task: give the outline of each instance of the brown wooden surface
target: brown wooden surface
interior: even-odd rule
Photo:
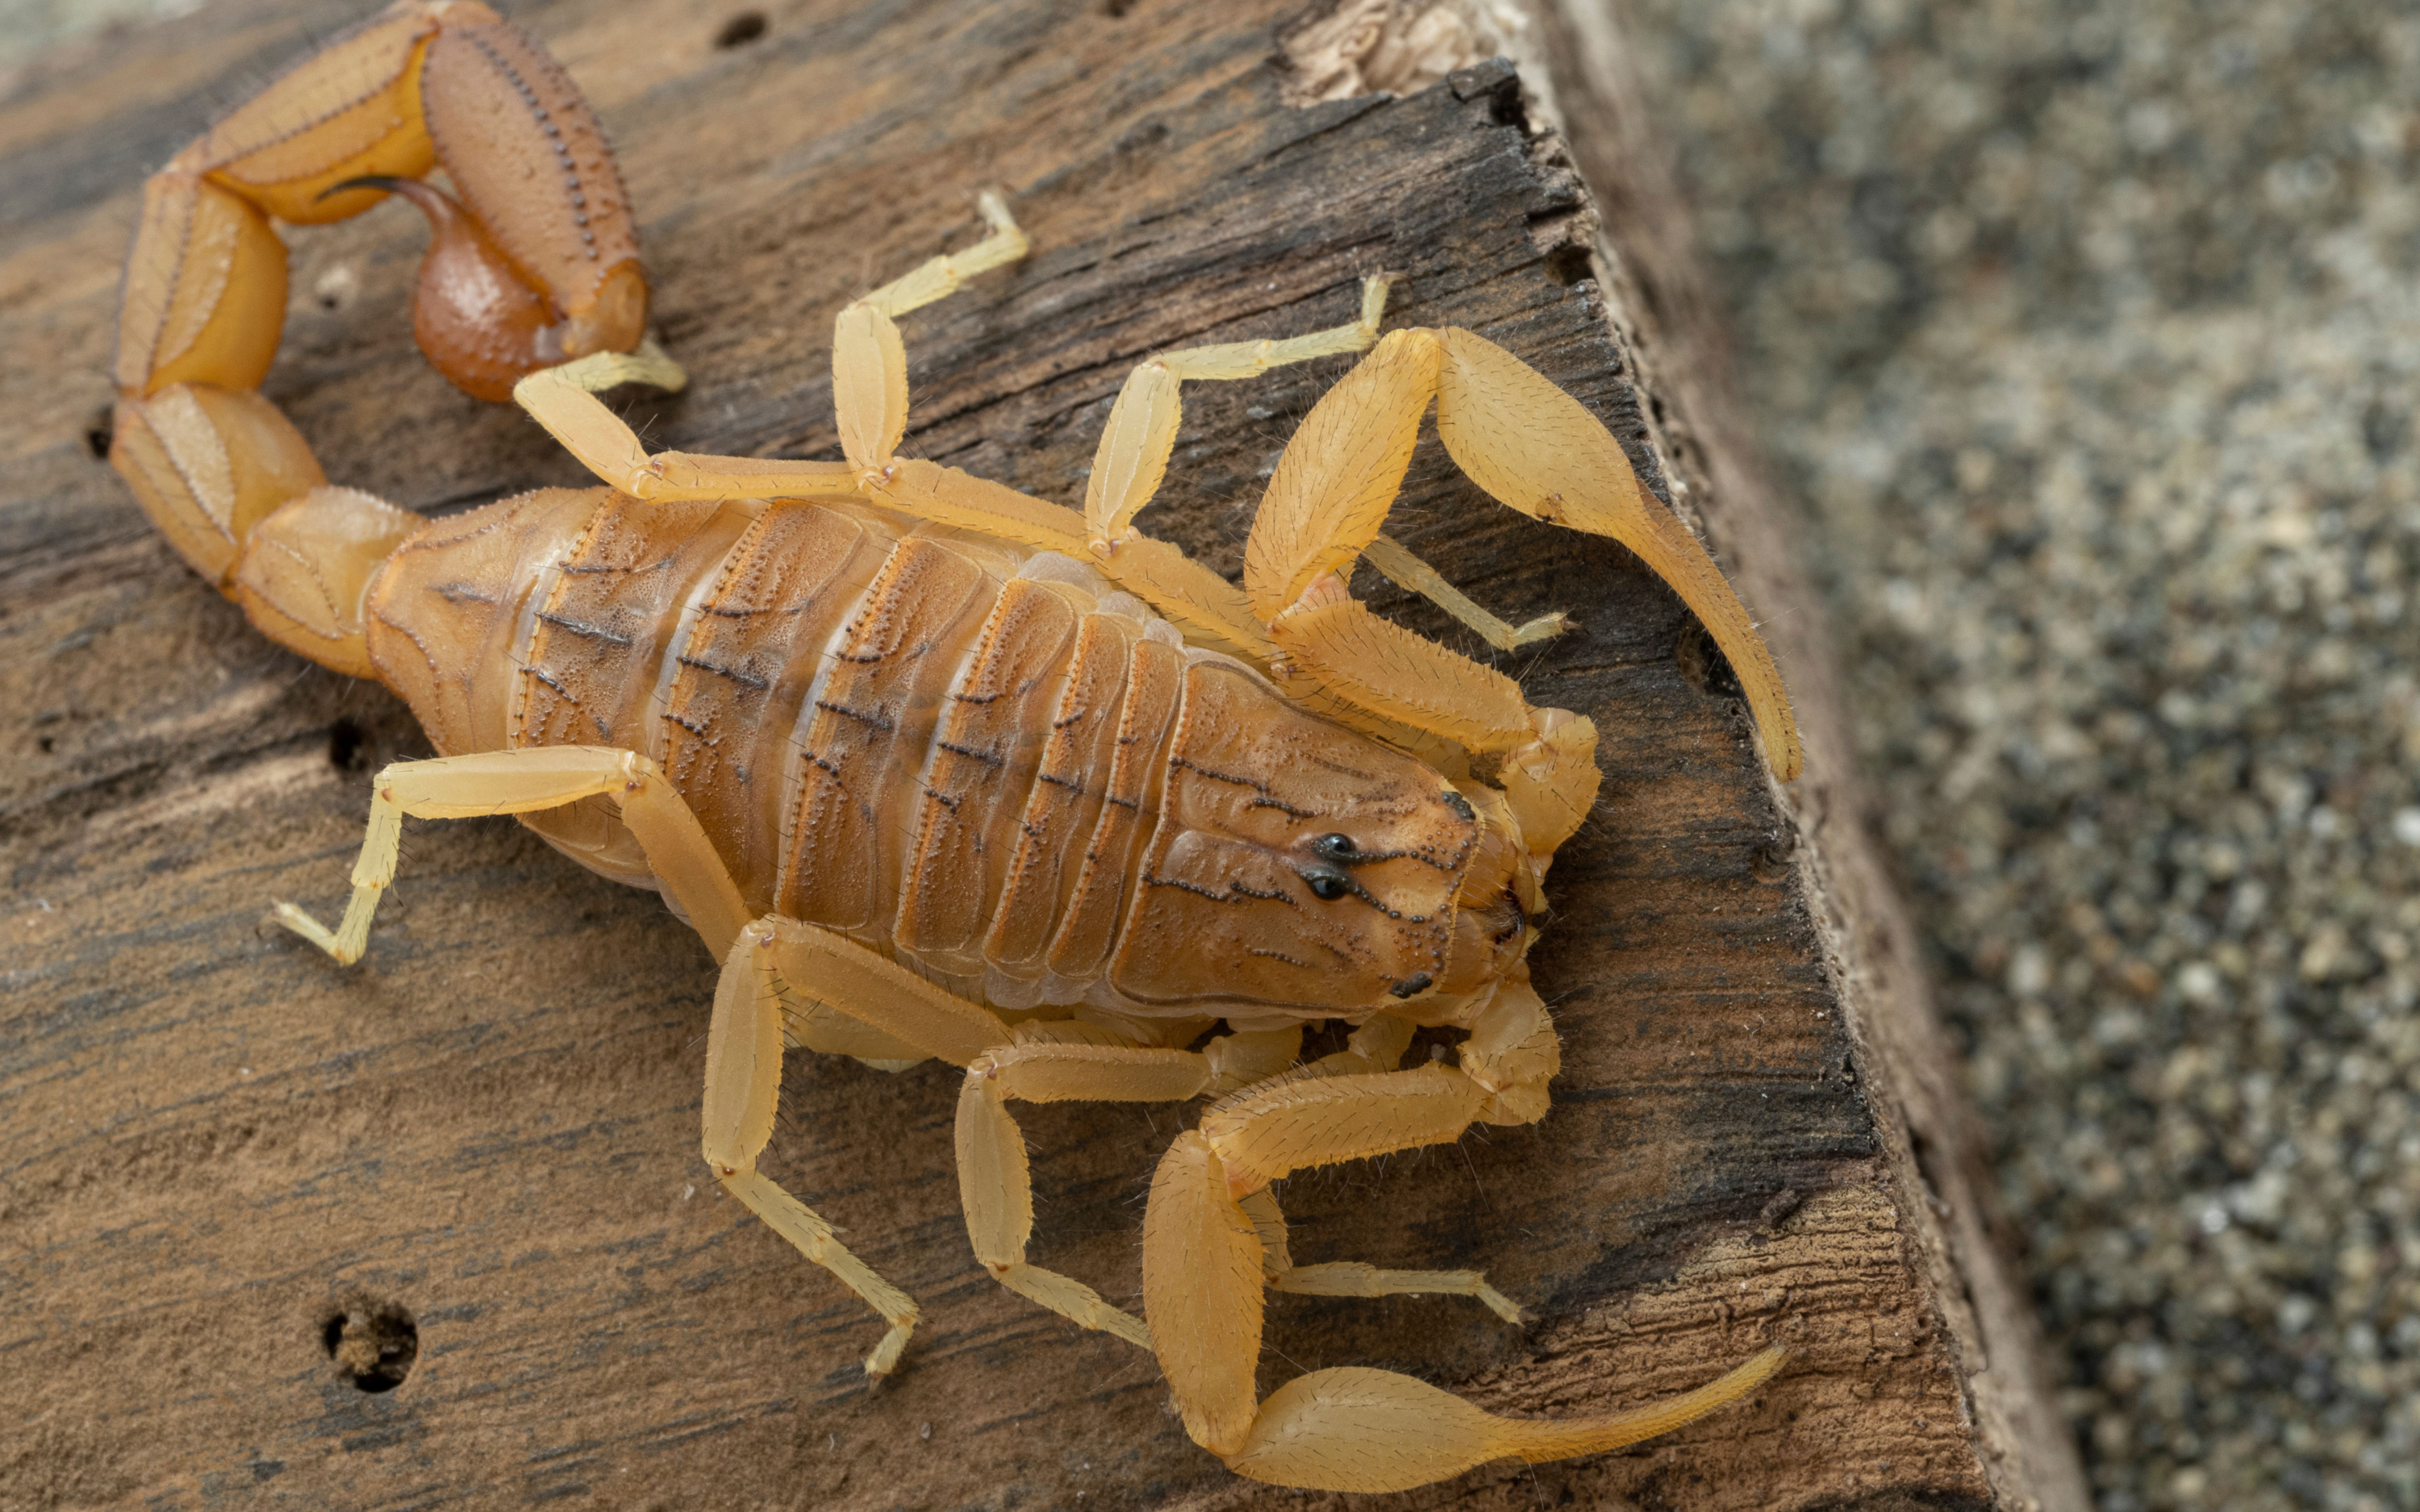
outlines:
[[[1239,1483],[1184,1439],[1149,1359],[1001,1292],[968,1255],[949,1158],[955,1074],[793,1058],[768,1167],[927,1309],[905,1370],[869,1394],[856,1364],[879,1329],[837,1286],[700,1180],[695,1122],[712,963],[653,898],[592,878],[504,821],[416,825],[365,966],[344,973],[260,922],[271,895],[333,906],[357,843],[371,768],[427,749],[396,702],[269,647],[157,540],[87,441],[106,391],[116,270],[143,174],[335,22],[231,0],[173,23],[74,48],[0,101],[0,396],[9,419],[0,508],[0,1505],[1135,1506],[1318,1504]],[[1508,618],[1571,609],[1583,628],[1516,664],[1533,701],[1591,712],[1604,731],[1605,803],[1555,868],[1556,925],[1532,958],[1567,1039],[1555,1111],[1540,1125],[1286,1183],[1298,1258],[1481,1268],[1537,1315],[1518,1330],[1449,1299],[1273,1299],[1263,1387],[1327,1364],[1392,1365],[1518,1413],[1604,1412],[1699,1382],[1776,1338],[1799,1352],[1754,1402],[1645,1447],[1570,1464],[1487,1469],[1381,1505],[1970,1506],[1994,1499],[1916,1185],[1835,957],[1827,897],[1687,616],[1625,551],[1493,508],[1429,440],[1416,462],[1400,533]],[[634,408],[654,444],[727,453],[831,455],[827,340],[841,301],[975,232],[970,192],[1003,184],[1036,246],[1032,260],[908,321],[918,452],[1071,504],[1125,367],[1157,347],[1296,332],[1349,319],[1361,271],[1402,271],[1390,321],[1469,326],[1513,348],[1590,403],[1666,486],[1590,256],[1596,225],[1556,142],[1526,136],[1515,81],[1485,65],[1415,96],[1287,106],[1279,3],[1015,4],[779,7],[761,40],[719,50],[723,17],[668,3],[521,8],[601,112],[638,204],[664,339],[693,374],[688,396]],[[338,480],[436,511],[580,476],[533,424],[459,396],[417,360],[404,305],[424,231],[394,205],[338,227],[298,233],[287,344],[268,383]],[[1037,1259],[1134,1297],[1141,1197],[1175,1110],[1052,1106],[1020,1113],[1037,1161]],[[1251,502],[1290,429],[1342,363],[1195,391],[1155,530],[1233,572]],[[389,1307],[416,1319],[418,1357],[397,1390],[364,1393],[324,1347],[329,1319]],[[1364,579],[1374,602],[1468,650],[1436,615]],[[1755,553],[1700,497],[1719,548]]]
[[[2092,1504],[2068,1419],[2057,1409],[2033,1309],[1984,1158],[1985,1140],[1932,1002],[1927,960],[1879,843],[1878,795],[1862,780],[1821,597],[1792,548],[1792,511],[1766,473],[1733,387],[1727,334],[1694,245],[1693,217],[1671,175],[1619,6],[1609,0],[1531,0],[1522,63],[1542,83],[1586,181],[1596,191],[1613,322],[1630,336],[1643,385],[1663,403],[1656,437],[1677,495],[1699,512],[1791,660],[1792,690],[1810,753],[1808,774],[1785,795],[1824,947],[1873,1089],[1885,1152],[1895,1180],[1928,1196],[1905,1214],[1911,1245],[1937,1304],[1990,1486],[2002,1504],[2082,1512]]]

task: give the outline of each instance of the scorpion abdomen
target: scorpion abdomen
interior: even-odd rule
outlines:
[[[1379,985],[1446,976],[1456,890],[1478,832],[1468,806],[1435,771],[1406,755],[1297,710],[1241,663],[1187,644],[1174,627],[1083,564],[925,526],[855,501],[646,502],[601,490],[541,490],[433,524],[395,554],[370,589],[368,647],[382,679],[410,702],[442,754],[558,744],[617,747],[650,756],[682,792],[752,908],[837,929],[1010,1009],[1075,1001],[1145,1018],[1279,1004],[1322,1012],[1371,1003]],[[644,887],[654,880],[610,800],[524,815],[523,822],[594,871]],[[1337,869],[1314,846],[1351,831],[1353,899],[1339,906]]]

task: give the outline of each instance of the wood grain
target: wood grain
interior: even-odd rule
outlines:
[[[269,898],[340,898],[375,766],[427,748],[395,701],[271,648],[156,539],[88,441],[104,404],[116,262],[145,173],[330,26],[259,0],[227,0],[173,23],[81,44],[0,100],[0,396],[11,420],[0,511],[0,1505],[1234,1506],[1333,1502],[1249,1487],[1186,1442],[1149,1359],[1005,1295],[970,1260],[949,1163],[955,1072],[793,1059],[768,1171],[846,1227],[849,1243],[926,1307],[906,1370],[869,1393],[856,1365],[879,1331],[861,1306],[703,1181],[695,1144],[711,961],[653,898],[590,877],[505,821],[416,825],[366,963],[345,973],[261,923]],[[1397,532],[1508,619],[1568,609],[1579,631],[1507,663],[1534,701],[1590,712],[1604,732],[1605,801],[1554,870],[1555,924],[1532,960],[1567,1038],[1556,1109],[1541,1125],[1287,1183],[1296,1258],[1481,1268],[1536,1316],[1516,1329],[1453,1300],[1273,1297],[1263,1388],[1327,1364],[1404,1368],[1518,1413],[1605,1412],[1697,1383],[1776,1338],[1798,1352],[1753,1403],[1634,1451],[1533,1470],[1504,1465],[1368,1506],[1977,1507],[1995,1502],[1904,1155],[1819,918],[1831,905],[1700,631],[1625,550],[1495,509],[1429,439],[1416,458]],[[1670,493],[1631,358],[1591,274],[1595,216],[1555,138],[1530,134],[1511,71],[1485,64],[1416,95],[1287,106],[1279,3],[775,6],[760,41],[718,49],[721,14],[565,1],[518,13],[579,79],[618,147],[686,396],[632,403],[652,444],[743,455],[834,456],[827,344],[842,301],[977,231],[971,193],[1004,186],[1036,253],[906,323],[915,409],[907,449],[1072,505],[1125,368],[1156,347],[1295,333],[1351,319],[1362,272],[1401,271],[1390,322],[1469,326],[1540,366],[1607,421],[1652,487]],[[393,205],[339,226],[298,232],[287,343],[265,389],[315,443],[333,479],[437,511],[582,476],[532,423],[457,394],[411,349],[406,301],[424,231]],[[1173,1110],[1053,1105],[1019,1114],[1036,1158],[1037,1260],[1134,1298],[1141,1199]],[[1256,494],[1291,429],[1342,362],[1191,391],[1169,488],[1142,523],[1232,576]],[[419,1351],[399,1388],[365,1393],[327,1348],[331,1320],[408,1311]],[[1387,613],[1478,655],[1484,649],[1366,574],[1360,586]]]

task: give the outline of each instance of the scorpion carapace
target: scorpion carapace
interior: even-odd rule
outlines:
[[[1554,853],[1586,817],[1599,783],[1590,720],[1528,704],[1512,680],[1371,614],[1347,590],[1363,560],[1506,650],[1558,633],[1559,615],[1514,627],[1489,615],[1382,532],[1428,408],[1455,463],[1509,508],[1622,541],[1683,594],[1737,672],[1776,773],[1796,776],[1797,737],[1772,658],[1704,548],[1639,484],[1604,424],[1521,361],[1466,330],[1379,330],[1388,282],[1368,279],[1357,321],[1305,336],[1166,352],[1133,370],[1111,409],[1079,513],[897,452],[909,418],[899,316],[1025,255],[1026,241],[996,194],[978,200],[991,234],[845,306],[835,323],[833,388],[844,462],[649,454],[595,394],[624,381],[678,387],[681,371],[642,336],[646,291],[617,179],[587,107],[543,53],[480,6],[406,0],[243,106],[151,181],[126,285],[116,462],[163,532],[273,640],[402,695],[442,754],[380,772],[349,905],[334,931],[287,903],[275,917],[345,964],[361,957],[405,817],[512,813],[591,868],[660,891],[723,963],[707,1035],[702,1151],[722,1189],[862,1298],[888,1324],[865,1368],[896,1367],[919,1309],[754,1165],[773,1131],[783,1051],[802,1047],[894,1070],[934,1057],[965,1068],[954,1134],[966,1226],[977,1260],[1020,1296],[1156,1353],[1190,1436],[1243,1475],[1295,1487],[1369,1491],[1417,1487],[1496,1458],[1586,1455],[1661,1433],[1744,1396],[1779,1366],[1777,1345],[1695,1392],[1617,1416],[1558,1423],[1501,1418],[1398,1372],[1319,1369],[1257,1396],[1264,1292],[1460,1294],[1517,1323],[1521,1312],[1477,1273],[1293,1262],[1273,1183],[1295,1169],[1455,1140],[1474,1125],[1542,1119],[1560,1049],[1527,965]],[[424,347],[467,390],[511,395],[610,486],[537,491],[439,521],[327,482],[295,429],[254,392],[276,345],[285,262],[270,223],[353,214],[388,190],[414,198],[437,228],[414,315]],[[1143,1222],[1143,1319],[1026,1257],[1033,1206],[1015,1101],[1180,1101],[1218,1098],[1161,1159]],[[1281,363],[1365,351],[1286,444],[1249,533],[1242,591],[1133,527],[1172,455],[1184,381],[1245,379]],[[1465,1031],[1451,1056],[1401,1065],[1420,1025]],[[1355,1025],[1344,1051],[1300,1062],[1306,1024]],[[410,182],[442,158],[461,200]]]

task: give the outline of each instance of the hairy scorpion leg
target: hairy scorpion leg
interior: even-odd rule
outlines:
[[[1280,365],[1368,350],[1376,341],[1392,278],[1382,273],[1364,280],[1361,317],[1355,323],[1292,338],[1204,347],[1163,353],[1135,367],[1121,391],[1099,446],[1088,486],[1085,511],[1090,546],[1096,556],[1109,561],[1123,548],[1156,545],[1131,530],[1132,518],[1157,493],[1181,424],[1181,384],[1185,381],[1249,379]],[[1489,613],[1395,540],[1379,534],[1362,551],[1368,561],[1399,585],[1430,598],[1502,651],[1549,639],[1566,626],[1565,616],[1549,613],[1516,628]],[[1233,602],[1229,589],[1220,601]]]
[[[1078,1324],[1151,1350],[1156,1339],[1143,1321],[1108,1303],[1087,1285],[1026,1260],[1033,1216],[1030,1166],[1011,1102],[1185,1102],[1202,1093],[1261,1085],[1286,1072],[1299,1046],[1300,1029],[1220,1036],[1196,1053],[1133,1044],[1102,1026],[1074,1020],[1010,1026],[981,1005],[958,996],[844,936],[774,915],[749,925],[742,941],[766,954],[773,976],[915,1051],[966,1067],[957,1114],[955,1141],[962,1203],[974,1255],[1002,1286]],[[1508,1319],[1520,1314],[1475,1273],[1382,1271],[1354,1262],[1297,1268],[1283,1263],[1268,1271],[1268,1284],[1280,1289],[1357,1296],[1425,1291],[1475,1296]],[[1354,1042],[1399,1058],[1411,1028],[1387,1019],[1357,1033]],[[774,1045],[770,1023],[760,1015],[755,1042]],[[736,1024],[718,998],[718,1034]],[[1282,1224],[1271,1204],[1265,1209],[1281,1237]],[[1349,1054],[1328,1059],[1367,1063]]]
[[[732,958],[736,973],[742,949],[757,951],[766,973],[914,1051],[968,1068],[957,1116],[956,1150],[963,1208],[973,1253],[1000,1284],[1083,1327],[1107,1332],[1148,1350],[1151,1338],[1143,1323],[1078,1281],[1026,1261],[1032,1214],[1030,1171],[1023,1143],[1005,1100],[1182,1101],[1200,1093],[1213,1080],[1203,1056],[1125,1044],[1049,1043],[1047,1025],[1014,1029],[985,1008],[949,992],[844,936],[775,915],[750,924]],[[779,1035],[768,1012],[760,1009],[755,1028],[757,1076],[774,1086],[779,1071],[761,1069],[767,1057],[778,1059]],[[737,1034],[737,1017],[726,1015],[719,995],[715,1035]]]
[[[887,469],[905,429],[908,403],[904,345],[892,316],[945,298],[976,274],[1023,258],[1029,244],[996,192],[978,195],[978,208],[993,230],[965,252],[939,256],[843,308],[836,321],[833,355],[835,401],[847,461],[842,464],[727,457],[670,452],[650,455],[625,423],[593,395],[628,381],[664,386],[652,347],[633,357],[607,351],[531,374],[517,384],[512,397],[598,478],[633,497],[650,500],[846,497],[858,491],[864,474]]]
[[[644,848],[651,869],[723,964],[709,1027],[702,1149],[721,1186],[811,1260],[828,1270],[885,1319],[889,1330],[864,1364],[877,1377],[894,1367],[919,1316],[915,1303],[839,1242],[831,1225],[754,1168],[774,1125],[784,1029],[795,1026],[780,1000],[779,982],[763,952],[766,930],[751,925],[737,888],[688,805],[649,759],[636,752],[597,747],[537,747],[396,764],[382,770],[376,780],[368,830],[353,876],[353,893],[342,921],[333,933],[290,902],[276,903],[277,920],[348,965],[361,959],[377,903],[396,873],[402,817],[448,818],[534,812],[603,795],[619,803],[621,817]],[[812,1047],[875,1057],[915,1055],[898,1041],[854,1024],[808,1026],[800,1038]]]
[[[651,760],[636,752],[599,747],[534,747],[395,764],[381,770],[375,782],[367,834],[352,876],[353,893],[337,930],[331,932],[291,903],[276,903],[276,918],[347,965],[361,959],[379,900],[396,873],[402,817],[452,818],[523,813],[562,807],[592,795],[604,795],[620,803],[624,821],[647,853],[650,867],[718,957],[726,952],[749,916],[736,886],[686,803]]]

